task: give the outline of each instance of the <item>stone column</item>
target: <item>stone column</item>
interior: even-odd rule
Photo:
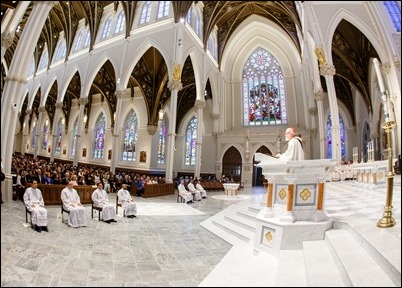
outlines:
[[[81,98],[78,100],[79,106],[79,116],[78,121],[77,136],[76,134],[77,140],[75,144],[76,145],[75,150],[73,165],[76,166],[78,165],[78,159],[81,152],[81,137],[83,125],[83,123],[85,127],[84,118],[84,110],[85,106],[88,102],[89,101],[87,97],[83,98]]]
[[[326,157],[325,150],[326,152],[326,135],[325,131],[326,126],[326,122],[324,119],[324,115],[323,100],[327,97],[327,93],[322,91],[323,90],[320,90],[313,93],[315,101],[316,99],[317,104],[318,124],[319,143],[320,159],[325,159]]]
[[[119,130],[122,125],[121,113],[122,107],[122,103],[125,95],[125,91],[123,90],[116,90],[115,95],[117,100],[116,111],[116,117],[113,132],[112,130],[113,142],[112,156],[111,161],[110,172],[115,173],[116,165],[118,163],[121,152],[121,145],[119,145]]]
[[[62,102],[58,102],[57,104],[56,102],[56,108],[55,115],[53,120],[52,139],[52,147],[51,151],[50,162],[54,162],[55,152],[56,151],[57,139],[58,135],[57,134],[58,124],[58,120],[62,111],[63,104]],[[62,156],[62,146],[60,152]]]
[[[169,81],[168,86],[171,92],[170,106],[171,118],[169,122],[169,127],[167,143],[166,156],[166,173],[165,178],[167,183],[172,183],[173,181],[172,177],[173,175],[174,153],[175,141],[176,132],[175,134],[176,127],[177,105],[178,91],[182,89],[182,84],[180,78],[174,77],[174,79]]]
[[[46,113],[46,108],[43,106],[42,106],[38,108],[39,113],[39,117],[37,122],[36,137],[37,137],[36,146],[34,152],[34,157],[36,160],[38,152],[42,144],[42,142],[39,136],[41,135],[42,126],[42,122],[44,113]]]
[[[26,110],[26,115],[24,121],[23,130],[23,134],[21,146],[21,152],[22,156],[24,156],[26,151],[26,145],[27,137],[29,130],[29,123],[30,115],[32,114],[32,110],[30,109],[28,110]]]
[[[197,109],[197,133],[196,150],[195,169],[194,174],[194,178],[198,178],[200,177],[202,149],[202,140],[203,120],[203,110],[206,106],[206,105],[205,101],[200,100],[196,100],[195,105]]]

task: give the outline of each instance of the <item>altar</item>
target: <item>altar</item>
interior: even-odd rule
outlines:
[[[257,225],[255,241],[255,247],[266,252],[277,255],[281,249],[302,249],[302,241],[313,240],[320,240],[324,239],[325,231],[332,228],[333,220],[327,216],[324,209],[325,199],[325,184],[328,177],[335,169],[336,161],[327,159],[296,161],[281,161],[277,159],[256,153],[256,161],[262,161],[258,164],[262,169],[262,173],[268,181],[265,207],[261,210],[257,217]]]
[[[232,196],[237,197],[237,192],[240,185],[240,183],[222,183],[222,184],[224,188],[224,195],[227,196]]]

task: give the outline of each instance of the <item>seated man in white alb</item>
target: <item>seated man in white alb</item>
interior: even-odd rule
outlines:
[[[109,203],[107,192],[103,190],[103,186],[102,182],[98,182],[97,185],[97,189],[92,193],[92,197],[91,197],[95,207],[99,207],[102,208],[102,220],[107,223],[109,224],[112,222],[117,222],[114,218],[116,217],[116,213],[115,208],[112,204]]]
[[[69,212],[68,225],[71,227],[77,228],[82,226],[86,226],[87,224],[86,220],[85,207],[83,207],[80,201],[80,198],[77,192],[73,187],[73,181],[69,181],[67,185],[61,192],[61,201],[62,199],[64,209]]]
[[[24,203],[27,208],[31,213],[31,218],[32,224],[34,229],[38,232],[44,231],[49,232],[48,229],[47,211],[44,207],[44,202],[41,191],[37,188],[38,184],[36,180],[33,180],[31,187],[27,188],[23,196]]]
[[[193,203],[192,199],[193,199],[191,192],[187,191],[187,190],[184,185],[184,180],[181,180],[180,184],[178,186],[178,192],[181,197],[183,197],[183,198],[187,204],[189,204]]]
[[[194,181],[196,185],[195,186],[196,189],[201,192],[201,194],[202,198],[206,198],[207,197],[207,193],[205,189],[203,188],[198,180],[196,180]]]
[[[195,188],[194,183],[193,185],[193,180],[191,179],[187,186],[187,187],[189,191],[190,192],[195,196],[195,200],[197,201],[201,201],[201,192]]]
[[[127,189],[127,184],[123,184],[121,189],[118,191],[117,195],[118,199],[118,203],[121,204],[124,209],[126,217],[132,218],[136,217],[137,213],[137,207],[136,203],[134,203],[130,194],[128,190]]]

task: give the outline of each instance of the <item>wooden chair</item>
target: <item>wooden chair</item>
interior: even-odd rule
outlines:
[[[101,221],[101,213],[103,209],[104,208],[94,206],[94,204],[92,201],[91,210],[91,218],[93,218],[94,209],[95,210],[99,211],[98,212],[98,220]]]
[[[31,211],[29,211],[27,207],[25,207],[26,209],[26,223],[31,223],[30,224],[32,228],[33,227],[32,220],[32,216]],[[30,216],[30,221],[28,222],[28,213]]]
[[[185,199],[180,195],[178,190],[176,188],[177,192],[177,202],[183,203],[184,201],[185,203]]]
[[[116,193],[116,216],[118,213],[118,207],[122,207],[123,206],[119,203],[118,199],[118,195]],[[125,209],[123,209],[123,217],[125,217]]]
[[[70,212],[71,211],[66,210],[63,205],[63,202],[61,202],[61,220],[63,224],[63,212],[67,213],[69,216]]]

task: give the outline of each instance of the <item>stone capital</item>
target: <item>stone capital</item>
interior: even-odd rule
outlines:
[[[8,33],[3,33],[1,37],[1,41],[2,45],[5,49],[7,49],[13,44],[14,34]]]
[[[324,65],[320,65],[320,75],[325,76],[334,76],[336,71],[334,66],[332,65],[326,64],[322,64]]]
[[[32,109],[28,109],[30,110],[26,110],[25,114],[26,112],[26,116],[27,114],[28,116],[32,114]]]
[[[42,106],[38,108],[38,111],[41,113],[46,112],[46,107],[44,106]]]
[[[178,90],[178,91],[182,89],[182,85],[181,80],[176,80],[174,79],[169,81],[167,86],[170,91],[174,90]]]
[[[84,97],[86,98],[79,98],[78,102],[80,106],[81,105],[85,105],[89,102],[88,97]]]
[[[205,101],[200,100],[196,100],[194,106],[199,109],[202,109],[206,107],[206,105]]]
[[[63,103],[61,102],[57,102],[55,106],[56,106],[56,109],[62,109],[63,107]]]
[[[123,99],[125,95],[125,91],[121,90],[117,90],[116,92],[115,90],[115,95],[117,99]]]
[[[383,64],[382,65],[381,69],[383,73],[387,75],[389,74],[391,70],[391,66],[390,62],[386,62]]]
[[[327,99],[327,92],[325,92],[321,90],[314,92],[313,95],[315,100],[318,101],[323,101],[326,97]]]
[[[309,108],[309,111],[310,115],[315,116],[317,113],[317,108],[316,107],[313,107]]]
[[[213,120],[218,120],[220,117],[221,116],[217,113],[212,113],[211,116]]]
[[[156,133],[157,129],[157,125],[152,124],[148,124],[147,126],[147,130],[149,135],[154,135]]]

